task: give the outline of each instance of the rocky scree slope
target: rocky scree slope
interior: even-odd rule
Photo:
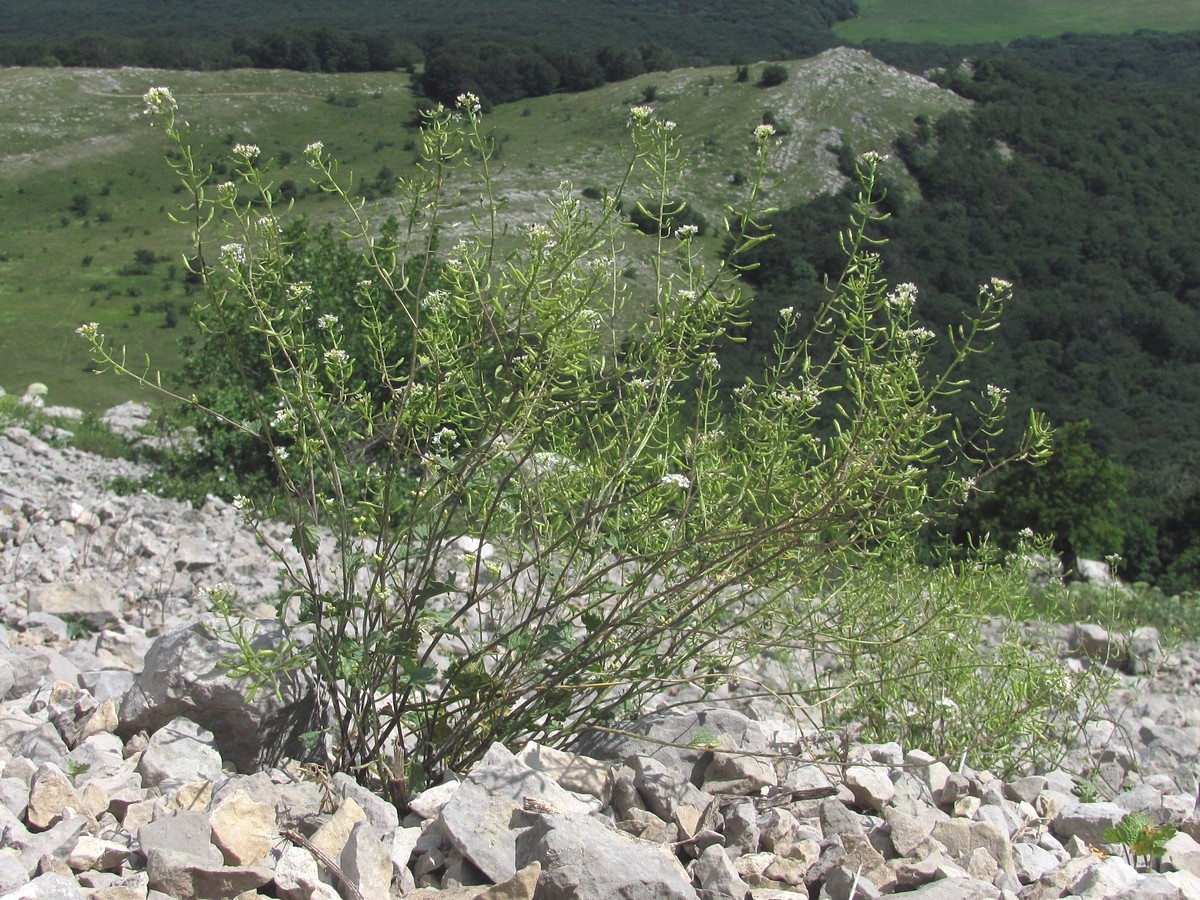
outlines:
[[[231,506],[213,498],[199,509],[149,495],[116,496],[104,488],[113,475],[138,475],[138,466],[52,446],[53,436],[11,426],[0,429],[0,680],[0,900],[91,897],[112,900],[183,898],[367,898],[724,898],[849,900],[898,893],[915,898],[1200,898],[1200,823],[1195,810],[1200,764],[1199,646],[1163,652],[1151,631],[1127,641],[1092,627],[1042,628],[1077,665],[1107,665],[1122,671],[1107,720],[1093,722],[1063,769],[1006,781],[894,744],[854,744],[836,761],[772,710],[729,697],[686,707],[652,709],[619,733],[585,734],[570,753],[534,744],[514,749],[494,744],[475,766],[415,795],[404,814],[348,777],[299,763],[288,740],[313,714],[312,686],[297,681],[277,696],[263,690],[252,703],[219,664],[231,648],[214,627],[201,589],[221,581],[262,602],[279,586],[275,565]],[[1134,809],[1179,828],[1154,872],[1102,843],[1105,830]],[[133,434],[145,409],[129,404],[108,414],[113,426]],[[262,639],[277,637],[279,625],[266,621]],[[1082,797],[1085,782],[1102,793]]]

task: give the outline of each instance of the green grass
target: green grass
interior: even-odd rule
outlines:
[[[834,32],[840,39],[857,42],[873,39],[884,39],[901,42],[962,44],[1005,43],[1018,38],[1032,36],[1049,37],[1069,32],[1088,33],[1131,33],[1141,28],[1175,32],[1200,28],[1200,4],[1193,0],[1155,0],[1151,2],[1131,2],[1127,0],[858,0],[859,17],[834,26]]]
[[[384,165],[400,176],[414,163],[413,94],[403,74],[325,75],[244,70],[202,73],[123,70],[0,69],[0,242],[0,385],[17,393],[34,380],[51,387],[47,402],[96,409],[134,397],[151,398],[127,380],[92,375],[85,343],[73,333],[78,324],[94,320],[137,361],[149,354],[156,368],[169,371],[179,363],[177,339],[188,327],[185,313],[178,328],[166,329],[163,302],[184,303],[182,254],[187,247],[188,232],[167,220],[181,198],[163,158],[166,144],[142,115],[141,93],[156,83],[171,87],[202,148],[203,162],[227,161],[232,142],[257,142],[266,156],[292,155],[273,175],[308,186],[303,148],[318,139],[346,170],[371,181]],[[732,66],[651,74],[583,94],[543,97],[497,108],[488,118],[501,148],[499,188],[506,199],[505,224],[516,225],[544,212],[546,199],[565,178],[577,188],[610,186],[619,171],[629,105],[640,103],[647,87],[656,88],[658,114],[678,122],[685,151],[692,161],[681,193],[712,222],[719,223],[724,205],[737,199],[733,175],[745,168],[750,132],[768,110],[790,132],[782,139],[769,200],[786,207],[841,185],[832,148],[843,138],[857,151],[888,150],[896,134],[913,126],[913,118],[965,107],[965,101],[857,51],[840,51],[789,64],[789,81],[770,89],[754,87],[761,65],[752,67],[750,83],[736,83]],[[314,218],[333,215],[335,207],[319,194],[303,198],[300,209]],[[465,186],[450,217],[468,221],[477,192]],[[138,249],[158,257],[150,275],[129,273]],[[386,199],[372,205],[371,214],[380,219],[395,207]],[[357,105],[330,105],[329,96],[357,99]],[[79,196],[86,197],[86,216],[71,209]]]

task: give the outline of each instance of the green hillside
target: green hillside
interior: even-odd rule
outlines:
[[[414,162],[414,99],[404,74],[326,75],[252,71],[197,73],[126,70],[0,69],[0,114],[15,126],[0,132],[0,291],[4,327],[0,334],[0,385],[12,390],[36,380],[52,385],[53,399],[88,406],[124,400],[134,388],[122,380],[90,378],[85,351],[72,330],[82,321],[98,321],[139,355],[149,352],[158,366],[173,367],[177,334],[187,325],[183,253],[187,234],[167,219],[177,199],[161,141],[141,114],[140,96],[151,84],[167,84],[179,99],[220,179],[232,143],[252,141],[277,160],[275,176],[302,194],[309,188],[301,150],[317,138],[377,197]],[[583,94],[557,95],[500,107],[490,116],[505,168],[499,179],[509,223],[527,221],[562,179],[579,189],[602,188],[621,168],[620,148],[629,107],[652,93],[661,115],[677,120],[692,164],[683,193],[700,213],[714,222],[733,194],[751,130],[769,114],[782,136],[770,202],[785,208],[842,186],[834,149],[843,141],[884,150],[917,119],[967,107],[967,102],[915,76],[887,67],[860,51],[839,50],[787,65],[789,78],[774,88],[755,87],[760,66],[741,84],[732,66],[652,74]],[[306,197],[304,213],[321,217],[323,197]],[[382,220],[391,207],[381,195],[373,211]]]
[[[1195,29],[1200,22],[1200,4],[1193,0],[1156,0],[1152,3],[1132,3],[1127,0],[1043,0],[1037,3],[1026,0],[857,0],[858,16],[834,26],[834,33],[842,40],[854,42],[881,39],[913,43],[936,42],[951,44],[1006,43],[1018,38],[1037,36],[1054,36],[1072,32],[1121,34],[1146,29],[1174,32]]]

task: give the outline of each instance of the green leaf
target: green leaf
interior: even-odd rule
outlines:
[[[291,534],[291,542],[294,548],[305,558],[311,558],[315,556],[319,548],[319,532],[315,525],[308,523],[295,525]]]

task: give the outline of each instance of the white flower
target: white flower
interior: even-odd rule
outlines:
[[[252,161],[260,155],[260,149],[257,145],[237,143],[233,148],[233,155],[248,162]]]
[[[630,123],[641,123],[646,121],[653,116],[653,109],[649,106],[641,105],[643,106],[635,106],[630,109]]]
[[[465,92],[457,96],[456,101],[456,106],[463,111],[473,115],[479,113],[481,109],[481,104],[479,98],[474,94],[470,92]]]
[[[90,322],[79,326],[76,331],[80,336],[90,341],[95,341],[100,335],[98,322]]]
[[[448,427],[444,427],[434,434],[431,439],[431,444],[435,447],[441,449],[443,445],[453,443],[457,436],[456,431]]]
[[[689,289],[682,289],[678,291],[678,298],[685,303],[693,303],[697,298],[697,292]]]
[[[369,293],[373,283],[369,280],[360,280],[355,284],[358,290],[364,293]]]
[[[911,309],[916,303],[918,289],[913,283],[904,283],[896,285],[892,292],[887,296],[887,303],[892,307],[903,310]]]
[[[317,323],[318,327],[325,331],[330,331],[338,324],[338,316],[331,314],[323,314],[318,318]]]
[[[160,86],[152,87],[144,94],[143,99],[146,103],[145,114],[158,114],[175,111],[178,105],[169,88]]]
[[[282,233],[282,228],[276,218],[270,215],[259,217],[256,221],[256,228],[262,234],[267,235],[278,234]]]
[[[289,455],[287,447],[276,447],[274,450],[274,454],[277,460],[282,462],[287,459]]]
[[[684,225],[677,228],[675,232],[675,237],[682,240],[694,237],[699,234],[699,227],[693,224],[691,225]]]
[[[289,301],[294,302],[300,302],[305,301],[312,295],[313,291],[311,284],[306,282],[298,282],[288,286],[287,292]]]
[[[230,243],[222,246],[220,250],[219,257],[220,262],[226,267],[231,269],[246,262],[246,249],[241,243]]]
[[[1004,402],[1007,398],[1010,391],[1006,388],[997,386],[992,384],[988,384],[985,392],[987,397],[994,403],[998,404]]]
[[[325,351],[323,357],[327,365],[334,367],[343,367],[349,364],[350,360],[348,353],[344,350],[336,348]]]
[[[889,156],[873,151],[867,151],[858,158],[860,162],[868,166],[874,167],[889,159]]]
[[[217,186],[217,195],[220,200],[231,200],[235,198],[237,194],[237,186],[231,181],[225,181]]]
[[[994,294],[1006,294],[1011,292],[1013,283],[1001,278],[994,277],[990,279],[989,285],[982,287],[980,292],[985,291],[989,288]]]
[[[660,480],[660,485],[665,486],[670,486],[685,490],[689,489],[691,485],[690,479],[686,476],[678,473],[670,473],[663,476]]]
[[[795,318],[795,312],[794,307],[790,306],[779,309],[779,316],[786,321],[791,320]]]
[[[271,425],[276,428],[280,428],[288,423],[292,417],[291,409],[285,408],[280,408],[275,411],[272,420]]]
[[[677,127],[677,123],[672,120],[663,120],[663,126],[664,130],[670,131],[675,129]]]
[[[251,502],[248,497],[241,495],[235,495],[232,500],[232,504],[234,508],[240,511],[244,511],[251,507]]]
[[[753,131],[753,136],[756,141],[761,143],[766,141],[775,135],[776,131],[773,125],[764,123],[757,126]]]

